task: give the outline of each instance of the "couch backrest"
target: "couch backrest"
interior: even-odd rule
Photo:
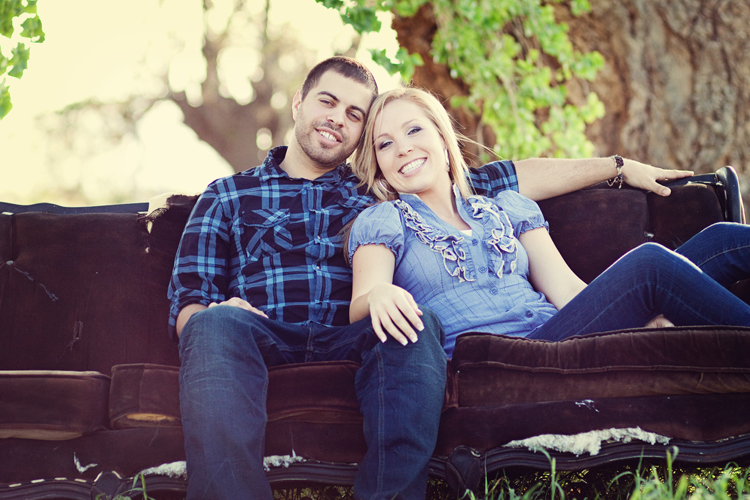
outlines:
[[[94,370],[108,375],[113,364],[146,362],[178,365],[176,344],[168,338],[166,323],[168,307],[166,288],[177,242],[155,230],[149,234],[144,223],[138,222],[138,214],[64,214],[29,212],[0,214],[0,369]]]
[[[543,201],[538,203],[550,225],[550,234],[571,269],[585,281],[590,282],[624,253],[645,242],[653,241],[674,249],[708,225],[725,220],[721,196],[721,187],[701,182],[693,182],[672,187],[672,193],[668,198],[634,189],[615,189],[599,186]]]
[[[0,370],[95,370],[107,375],[115,364],[138,363],[179,364],[176,344],[169,339],[167,331],[168,304],[166,291],[180,237],[196,197],[170,197],[168,210],[154,212],[147,218],[131,213],[54,213],[32,212],[0,214]],[[674,248],[711,223],[724,220],[725,206],[723,188],[712,183],[713,176],[701,176],[710,182],[694,182],[674,187],[671,197],[663,198],[637,190],[595,187],[541,202],[540,206],[549,222],[551,235],[573,270],[584,280],[590,281],[625,252],[646,241],[655,241]]]

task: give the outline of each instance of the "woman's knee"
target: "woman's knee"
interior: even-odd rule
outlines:
[[[418,304],[419,308],[423,314],[421,318],[425,329],[420,333],[420,337],[424,336],[428,336],[435,339],[441,347],[445,344],[445,333],[440,319],[434,311],[428,307]]]

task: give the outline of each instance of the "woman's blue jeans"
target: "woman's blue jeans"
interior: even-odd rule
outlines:
[[[608,268],[546,323],[532,332],[527,338],[557,341],[571,336],[622,329],[642,327],[655,316],[662,314],[678,326],[691,325],[729,325],[750,326],[750,307],[725,288],[739,280],[750,277],[750,226],[732,223],[717,223],[703,230],[675,251],[671,251],[658,244],[648,243],[633,249]]]
[[[423,306],[425,329],[420,333],[418,342],[404,346],[391,339],[382,344],[373,332],[369,318],[344,327],[328,327],[316,324],[288,324],[270,320],[236,307],[220,306],[206,309],[192,316],[183,329],[179,344],[182,364],[180,371],[180,396],[188,474],[188,499],[272,499],[272,491],[263,470],[268,367],[295,363],[335,360],[350,360],[363,363],[356,375],[356,391],[364,421],[364,432],[368,449],[357,474],[354,489],[355,497],[365,499],[424,499],[429,461],[435,447],[446,381],[446,356],[442,347],[445,336],[437,315]]]

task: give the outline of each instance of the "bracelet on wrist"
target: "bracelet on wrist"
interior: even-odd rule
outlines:
[[[606,181],[609,187],[614,187],[617,183],[617,188],[620,189],[624,182],[622,171],[624,165],[624,161],[622,157],[618,155],[613,155],[611,158],[615,161],[615,165],[617,173],[615,177]]]

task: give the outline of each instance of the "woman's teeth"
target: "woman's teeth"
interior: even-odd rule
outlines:
[[[405,174],[407,174],[417,169],[422,166],[426,159],[422,158],[413,161],[405,165],[400,169],[400,173]]]

